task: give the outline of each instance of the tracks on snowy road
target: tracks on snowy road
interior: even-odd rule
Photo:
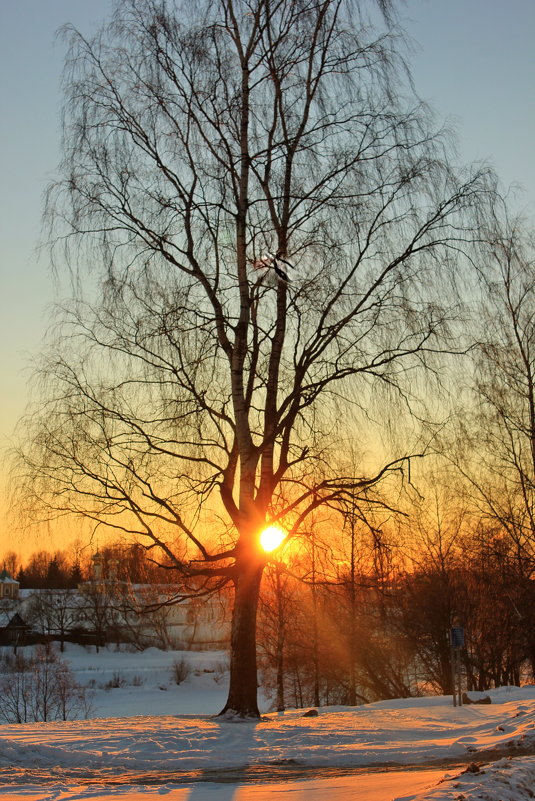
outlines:
[[[535,755],[535,746],[521,747],[475,751],[454,759],[444,759],[418,764],[408,764],[397,762],[377,763],[370,765],[349,765],[329,766],[307,765],[291,760],[231,768],[202,769],[187,771],[165,770],[120,772],[112,768],[92,769],[26,768],[14,766],[0,769],[0,783],[22,785],[35,785],[44,786],[65,782],[75,782],[80,785],[99,784],[110,786],[134,785],[153,786],[172,784],[189,784],[203,782],[236,784],[277,782],[332,778],[399,771],[409,772],[413,771],[462,770],[470,763],[475,762],[480,766],[503,758]]]
[[[403,765],[391,763],[387,765],[359,766],[307,766],[295,764],[256,766],[192,771],[169,771],[110,773],[106,771],[31,769],[5,768],[0,770],[0,784],[44,786],[75,782],[79,785],[99,784],[105,786],[141,786],[180,785],[204,782],[222,784],[268,783],[275,782],[333,778],[345,776],[392,772],[402,770],[407,772],[414,771],[464,768],[463,764],[458,760],[453,763],[417,765]]]

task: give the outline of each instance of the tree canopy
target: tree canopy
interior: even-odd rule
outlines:
[[[350,500],[365,509],[389,503],[377,490],[388,475],[403,473],[410,446],[348,472],[340,455],[342,436],[362,445],[365,416],[379,416],[379,386],[387,389],[408,413],[419,405],[419,372],[439,354],[463,349],[456,287],[478,255],[479,227],[493,192],[492,176],[483,169],[456,170],[450,155],[447,132],[437,129],[431,114],[412,92],[391,5],[338,0],[202,0],[198,3],[122,0],[113,19],[92,40],[67,27],[63,153],[59,179],[49,189],[47,204],[55,258],[65,258],[88,292],[63,305],[55,342],[43,363],[44,403],[33,422],[32,446],[24,455],[26,490],[52,512],[78,512],[141,539],[155,554],[159,549],[185,579],[235,585],[229,700],[224,710],[257,715],[255,632],[259,586],[267,558],[258,545],[262,527],[277,521],[292,535],[306,529],[308,515],[319,506]]]

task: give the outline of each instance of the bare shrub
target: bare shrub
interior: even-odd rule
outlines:
[[[192,672],[191,666],[185,659],[181,658],[182,659],[175,659],[172,664],[171,668],[172,674],[173,679],[178,686],[185,681]]]
[[[126,677],[119,671],[114,671],[112,678],[107,684],[112,688],[118,688],[125,687],[128,683]]]
[[[0,679],[0,695],[2,702],[0,709],[0,719],[8,723],[19,723],[56,720],[65,720],[90,716],[92,696],[88,690],[76,682],[68,663],[49,646],[36,646],[33,656],[27,658],[22,653],[4,661],[3,674]]]
[[[214,676],[213,674],[214,682],[219,685],[224,682],[224,680],[228,677],[230,670],[230,665],[228,661],[220,661],[214,664]]]

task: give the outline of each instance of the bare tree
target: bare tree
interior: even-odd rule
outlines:
[[[378,385],[391,390],[408,410],[417,404],[417,370],[438,352],[458,350],[456,315],[445,299],[477,236],[476,216],[485,209],[488,175],[475,171],[459,177],[448,163],[447,139],[410,91],[389,4],[384,2],[375,28],[366,17],[366,4],[351,0],[206,0],[197,3],[123,0],[111,24],[91,39],[69,28],[65,86],[64,153],[60,179],[50,190],[48,204],[58,258],[66,255],[81,281],[91,267],[88,302],[68,303],[61,319],[58,342],[43,369],[47,401],[34,426],[33,448],[25,454],[26,490],[50,509],[81,514],[140,539],[182,576],[204,577],[203,591],[228,582],[235,587],[229,696],[224,710],[257,717],[256,614],[260,584],[267,558],[258,546],[259,532],[267,523],[280,521],[292,537],[318,505],[349,494],[363,505],[371,502],[375,486],[390,473],[401,474],[412,448],[376,458],[357,475],[337,475],[335,453],[340,428],[351,429],[362,440],[364,414],[374,414]]]
[[[115,603],[115,586],[113,582],[105,581],[89,581],[80,586],[81,601],[78,616],[79,622],[87,626],[94,640],[97,653],[114,635],[118,643],[119,635],[120,614]]]
[[[30,662],[20,653],[13,658],[4,657],[1,669],[0,688],[2,692],[2,705],[1,716],[4,721],[11,723],[23,723],[32,720],[31,713],[33,690],[34,685]]]
[[[472,388],[477,412],[468,417],[471,430],[463,433],[466,442],[478,442],[479,457],[476,465],[467,458],[463,471],[475,493],[479,508],[486,517],[501,524],[514,544],[521,574],[535,569],[535,284],[533,239],[522,220],[509,221],[504,212],[495,229],[487,234],[489,259],[493,269],[488,273],[482,305],[482,328],[477,349],[474,353],[475,367]]]
[[[45,589],[33,593],[28,601],[27,612],[28,618],[36,630],[49,639],[59,638],[61,653],[65,650],[65,640],[68,634],[75,626],[78,621],[80,610],[76,600],[76,593],[71,590],[57,590]]]
[[[467,646],[463,654],[467,678],[468,689],[482,690],[494,686],[520,685],[529,654],[529,641],[533,639],[529,622],[531,617],[532,601],[531,581],[524,581],[519,577],[514,545],[504,533],[503,528],[495,525],[494,531],[484,524],[478,527],[467,542],[467,551],[461,580],[464,585],[464,617],[467,630]]]
[[[263,679],[262,683],[264,687],[274,685],[275,702],[277,711],[284,711],[286,707],[285,681],[287,672],[285,655],[287,634],[291,619],[292,631],[296,625],[295,610],[292,606],[293,597],[295,590],[294,584],[284,570],[282,564],[279,562],[268,569],[262,589],[260,611],[260,647],[263,653]],[[273,672],[273,679],[269,674]]]
[[[12,577],[16,577],[21,567],[20,562],[20,558],[16,552],[12,551],[6,551],[2,557],[0,558],[0,562],[4,568],[10,573]]]
[[[38,645],[30,657],[26,658],[21,654],[3,660],[0,664],[0,689],[2,693],[2,706],[0,710],[0,719],[10,723],[22,723],[35,721],[66,720],[82,716],[87,717],[91,712],[91,696],[84,687],[77,684],[67,662],[48,645]]]
[[[113,595],[113,605],[120,621],[122,635],[140,651],[151,645],[166,651],[172,644],[170,633],[172,605],[177,603],[176,593],[172,587],[152,584],[135,585],[131,582],[118,582],[114,588]]]

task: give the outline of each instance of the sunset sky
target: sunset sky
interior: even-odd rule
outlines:
[[[71,22],[84,33],[90,33],[109,14],[113,0],[0,0],[0,43],[1,107],[0,146],[1,171],[0,192],[0,333],[2,345],[0,351],[0,453],[3,465],[15,424],[23,412],[28,399],[27,381],[31,356],[37,353],[47,326],[47,307],[68,290],[68,285],[56,286],[48,268],[46,253],[38,259],[36,249],[39,241],[43,191],[52,175],[59,156],[60,75],[64,50],[61,40],[55,41],[55,31],[64,23]],[[487,159],[495,166],[505,186],[518,184],[525,188],[516,205],[527,209],[532,219],[535,214],[535,160],[532,147],[535,140],[535,3],[531,0],[408,0],[400,6],[405,28],[416,42],[412,63],[417,92],[434,106],[440,118],[452,117],[460,137],[460,161]],[[0,519],[0,538],[3,551],[9,532],[9,521]],[[0,499],[0,513],[6,489],[2,484]]]

